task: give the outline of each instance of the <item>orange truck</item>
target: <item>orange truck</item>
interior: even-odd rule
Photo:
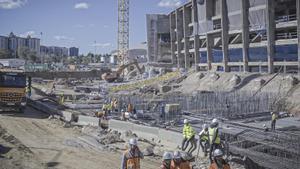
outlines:
[[[26,82],[26,73],[25,75],[24,71],[16,70],[4,69],[0,69],[0,111],[11,111],[24,112],[27,103],[26,92],[26,87],[27,83]]]

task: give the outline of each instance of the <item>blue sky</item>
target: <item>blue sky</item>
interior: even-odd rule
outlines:
[[[94,43],[96,40],[97,53],[106,53],[116,48],[117,44],[117,0],[0,0],[0,18],[1,22],[0,31],[0,35],[8,35],[12,30],[16,35],[25,36],[28,34],[40,38],[40,32],[43,32],[41,44],[51,46],[63,46],[68,47],[75,46],[80,48],[80,53],[84,54],[95,51]],[[130,47],[135,47],[146,41],[146,14],[157,13],[162,13],[166,14],[188,0],[130,0]]]

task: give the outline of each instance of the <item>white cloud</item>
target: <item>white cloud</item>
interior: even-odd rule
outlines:
[[[180,6],[182,4],[181,0],[161,0],[158,4],[159,7],[171,8],[175,8]]]
[[[100,47],[103,48],[110,47],[113,45],[110,43],[97,43],[90,45],[93,47]]]
[[[37,37],[38,36],[35,31],[30,31],[23,33],[18,36],[26,38],[28,36],[33,37]]]
[[[84,28],[86,26],[79,24],[74,25],[75,28]]]
[[[13,9],[18,8],[24,6],[27,2],[27,0],[0,0],[0,8],[7,9]]]
[[[57,35],[58,36],[54,36],[54,40],[55,39],[59,41],[74,41],[75,39],[70,37]]]
[[[90,5],[88,3],[82,2],[83,3],[78,3],[74,5],[74,8],[77,9],[88,9]]]

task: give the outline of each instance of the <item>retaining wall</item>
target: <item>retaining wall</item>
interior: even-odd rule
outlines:
[[[121,131],[126,131],[130,130],[134,133],[135,133],[140,137],[150,140],[154,139],[155,141],[159,141],[159,140],[163,143],[173,147],[177,147],[177,146],[181,145],[182,139],[182,134],[178,132],[172,131],[166,129],[154,127],[145,126],[136,124],[130,122],[122,121],[112,119],[110,120],[109,121],[109,128],[114,130]]]

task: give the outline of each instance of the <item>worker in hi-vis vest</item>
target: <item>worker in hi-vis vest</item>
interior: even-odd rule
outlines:
[[[219,123],[217,119],[213,119],[211,124],[210,125],[209,130],[208,128],[209,135],[208,140],[209,138],[210,148],[209,157],[212,162],[212,152],[216,149],[221,148],[221,144],[220,133],[218,126],[219,126]]]
[[[122,157],[121,169],[140,169],[140,159],[143,159],[144,157],[143,153],[140,151],[138,146],[136,138],[133,138],[129,140],[129,149],[125,151]]]

